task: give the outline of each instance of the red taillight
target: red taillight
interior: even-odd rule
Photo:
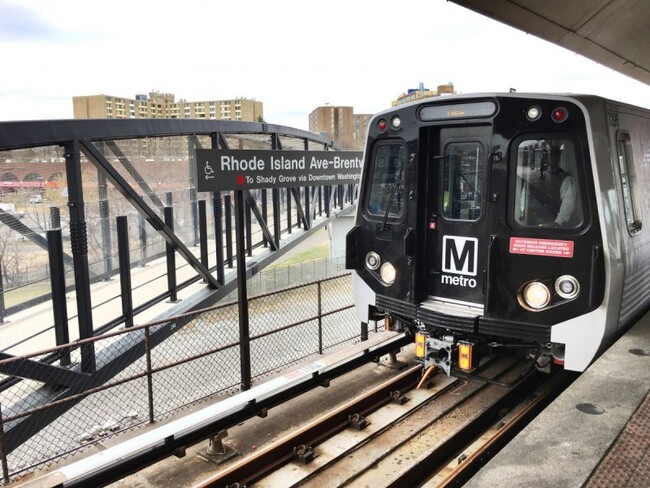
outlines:
[[[377,127],[378,131],[382,133],[386,131],[387,127],[387,123],[386,120],[382,119],[380,119],[377,123]]]
[[[568,116],[568,111],[566,108],[562,107],[558,107],[551,112],[551,117],[553,121],[557,123],[561,123],[567,120]]]

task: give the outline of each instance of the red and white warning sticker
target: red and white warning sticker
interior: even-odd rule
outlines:
[[[549,256],[567,258],[572,258],[574,253],[574,241],[529,238],[515,237],[511,237],[510,240],[509,250],[511,254],[521,254],[530,255]]]

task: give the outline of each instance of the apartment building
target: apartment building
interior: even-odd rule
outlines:
[[[349,106],[334,106],[327,105],[318,107],[309,114],[309,131],[315,133],[324,133],[338,145],[345,149],[354,150],[359,150],[363,149],[367,126],[372,114],[354,114],[353,107]]]
[[[176,102],[174,94],[154,91],[147,95],[139,94],[133,99],[105,95],[77,96],[73,97],[73,110],[75,119],[116,118],[114,119],[163,118],[188,119],[207,119],[258,122],[263,120],[263,103],[252,99],[240,98],[224,100],[196,101],[192,102],[181,99]]]
[[[411,102],[419,99],[438,96],[455,93],[453,83],[449,83],[438,86],[436,90],[432,90],[425,88],[422,81],[417,89],[409,89],[404,93],[398,96],[397,99],[391,102],[391,106],[395,106]]]

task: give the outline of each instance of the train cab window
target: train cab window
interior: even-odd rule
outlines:
[[[481,180],[484,156],[484,148],[479,142],[462,142],[460,143],[450,143],[445,147],[444,160],[443,190],[442,194],[443,200],[443,216],[448,219],[469,220],[477,220],[481,213],[481,198],[482,184]]]
[[[403,181],[406,156],[406,149],[404,145],[397,143],[379,145],[375,148],[370,177],[371,184],[366,206],[369,214],[386,218],[396,218],[402,215],[404,204],[404,186]]]
[[[514,203],[514,219],[517,224],[524,226],[542,226],[566,228],[578,228],[584,221],[582,194],[583,184],[576,145],[570,138],[539,138],[521,140],[516,146],[516,171]]]
[[[622,192],[626,221],[629,231],[633,234],[638,232],[641,228],[641,224],[636,217],[637,213],[635,207],[634,195],[633,193],[636,182],[636,174],[634,169],[632,149],[629,134],[621,132],[617,135],[617,149],[620,175]]]

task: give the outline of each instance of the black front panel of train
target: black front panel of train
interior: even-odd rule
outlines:
[[[421,130],[420,177],[426,180],[425,200],[418,203],[423,216],[418,226],[426,236],[426,245],[419,256],[418,272],[424,275],[426,299],[473,304],[484,307],[483,314],[478,317],[478,333],[521,338],[527,335],[518,327],[542,327],[535,335],[536,339],[550,336],[550,326],[596,309],[602,300],[604,284],[603,253],[585,121],[581,109],[571,103],[548,100],[514,99],[500,99],[500,110],[491,123],[435,124]],[[540,283],[550,291],[550,302],[537,310],[522,301],[522,289],[530,283]],[[557,286],[567,276],[577,281],[579,289],[575,296]],[[527,118],[527,112],[534,104],[542,115],[534,120]],[[569,116],[560,122],[552,119],[552,114],[562,115],[562,111]]]
[[[371,129],[357,225],[348,236],[346,266],[356,270],[377,295],[377,307],[412,321],[418,321],[443,329],[445,321],[460,330],[521,339],[549,340],[551,326],[594,310],[602,300],[605,280],[603,252],[585,120],[580,108],[568,101],[498,98],[498,111],[478,119],[418,121],[415,106],[397,109],[386,117],[402,116],[400,128],[377,134]],[[550,291],[550,302],[537,310],[522,303],[522,289],[529,283],[538,283]],[[577,280],[579,291],[575,296],[556,287],[565,275]],[[540,116],[531,118],[530,107],[535,107]],[[570,206],[561,202],[566,195],[573,199]],[[462,317],[463,323],[458,325],[452,318]],[[568,114],[562,121],[552,116]]]

